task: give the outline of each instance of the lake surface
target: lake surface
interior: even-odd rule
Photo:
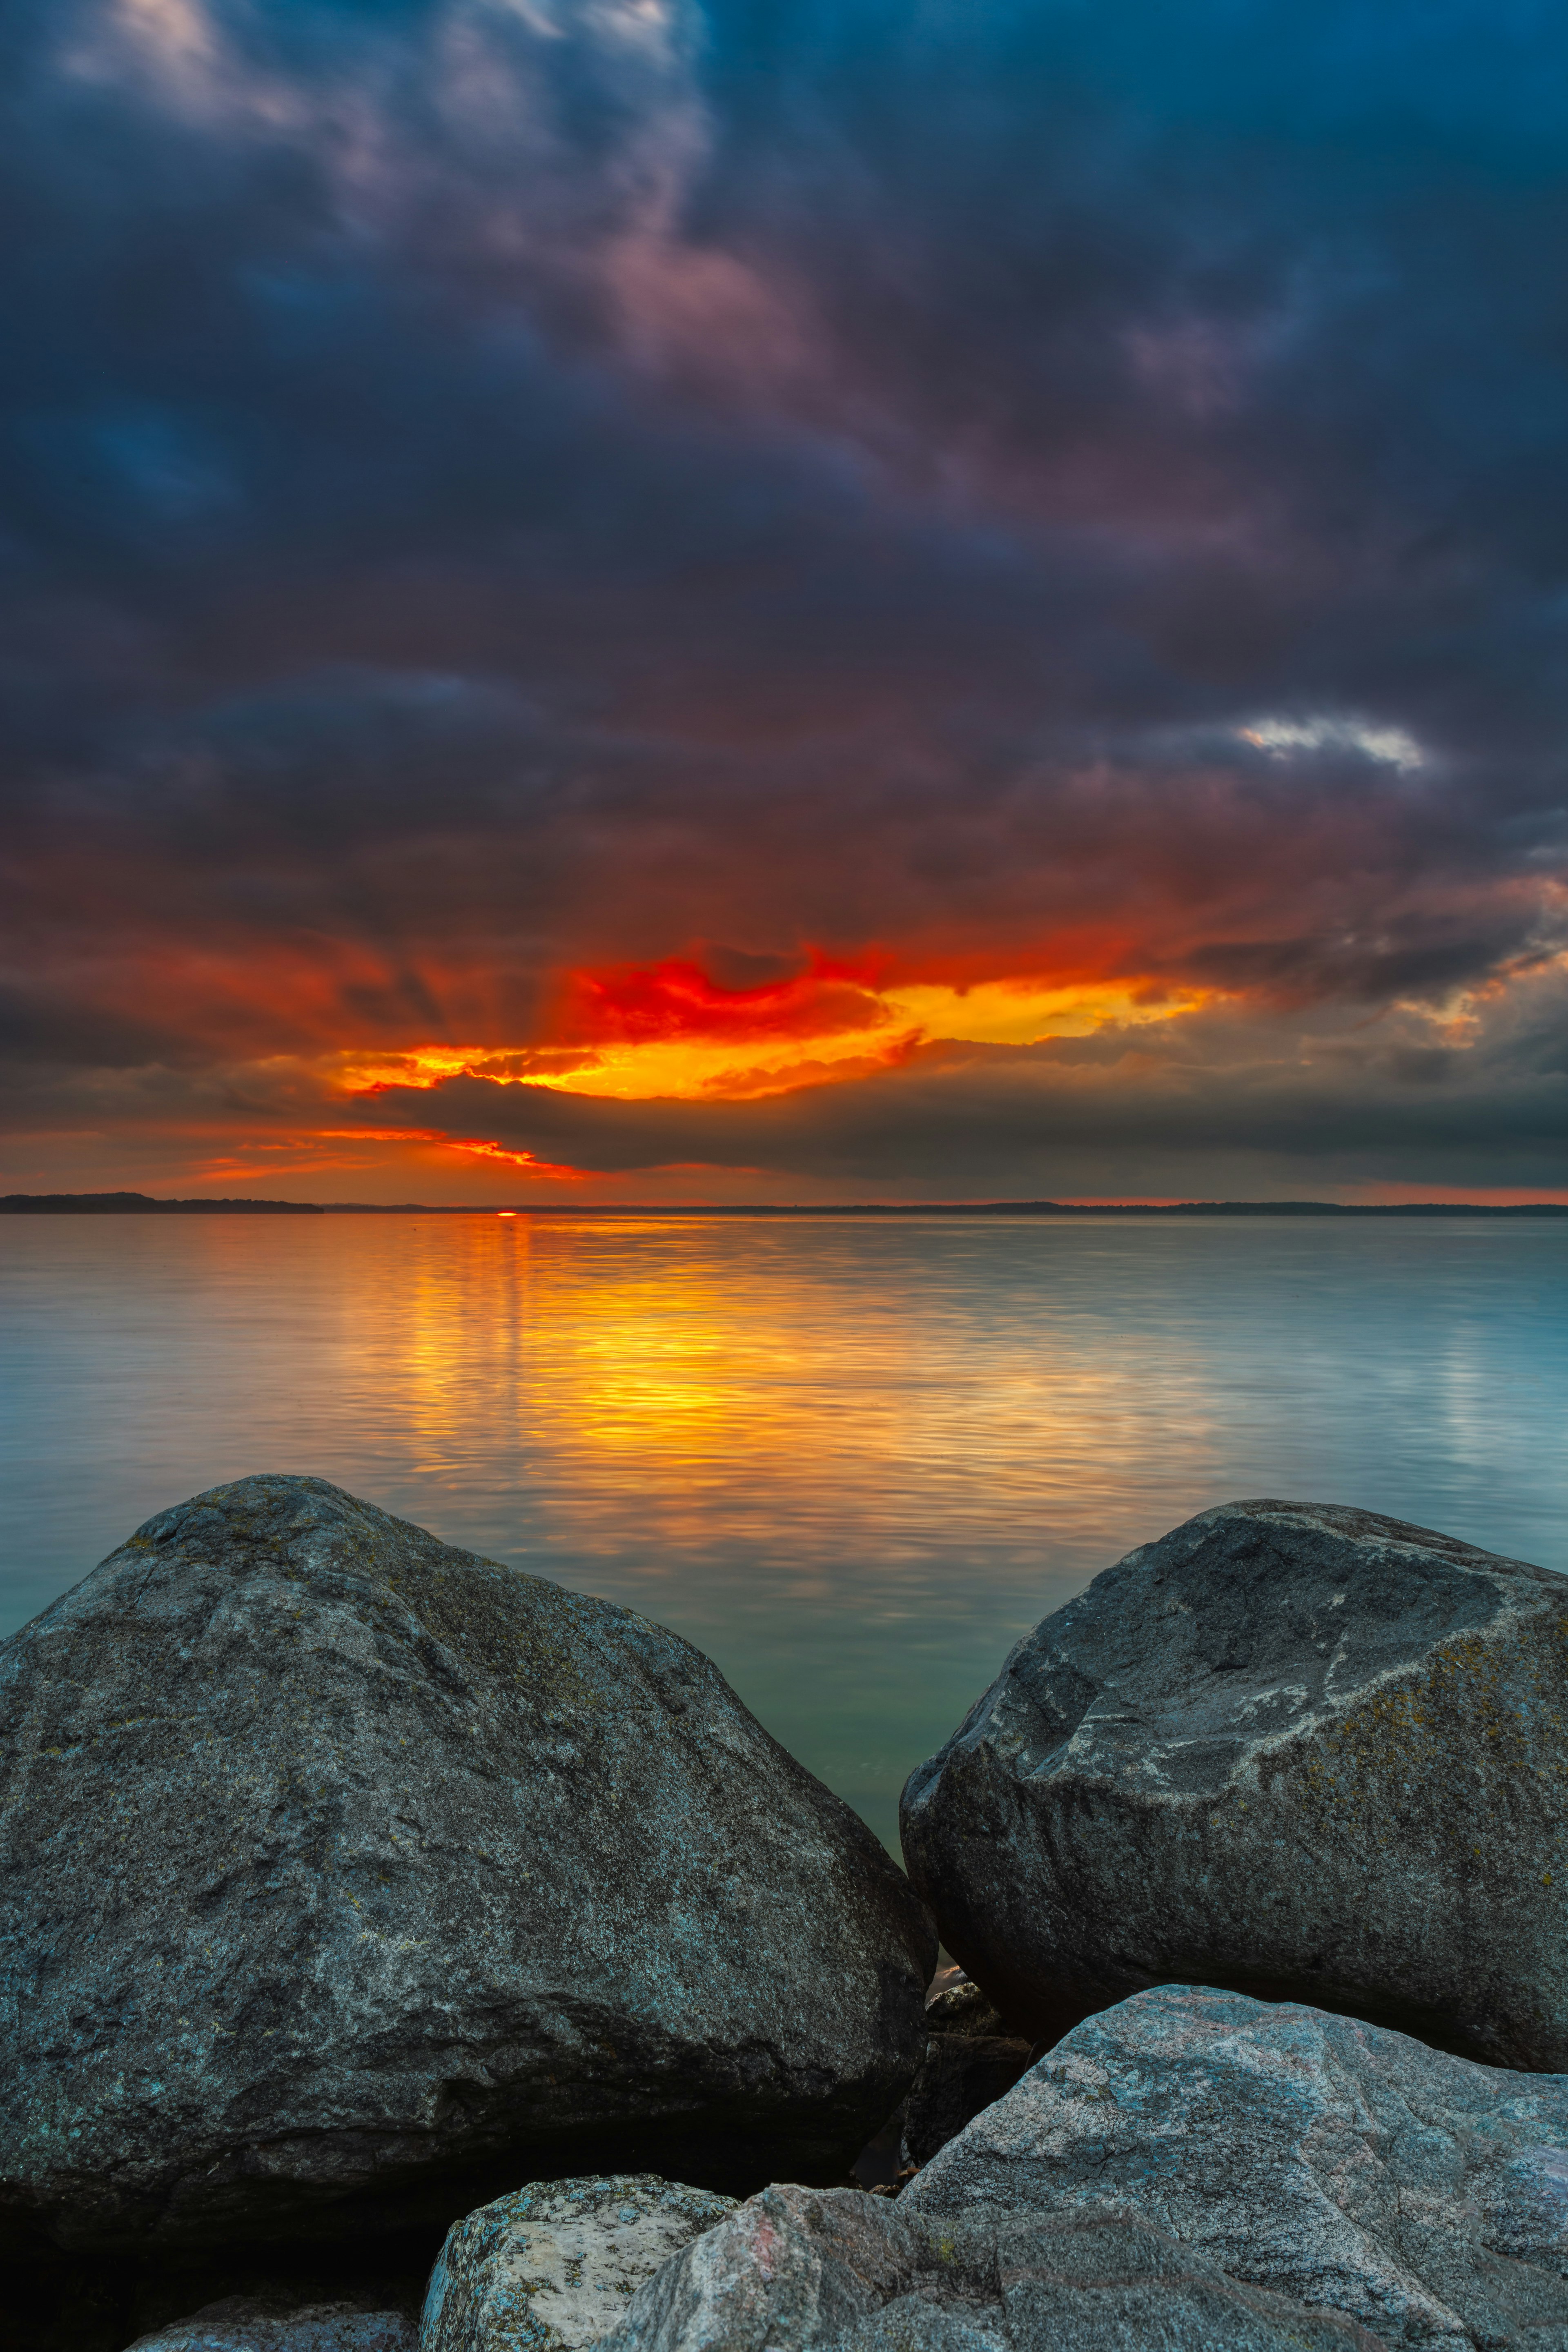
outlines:
[[[319,1474],[455,1541],[646,1612],[707,1649],[766,1726],[892,1841],[902,1779],[956,1724],[1018,1635],[1129,1549],[1216,1501],[1258,1495],[1352,1502],[1559,1569],[1568,1564],[1568,1227],[1555,1223],[1206,1220],[504,1218],[464,1216],[0,1219],[0,1632],[22,1623],[154,1511],[199,1489],[260,1468]]]

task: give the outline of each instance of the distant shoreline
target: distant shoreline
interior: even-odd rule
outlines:
[[[880,1203],[613,1204],[590,1206],[557,1204],[496,1205],[341,1202],[317,1203],[252,1199],[163,1199],[134,1192],[0,1195],[0,1214],[143,1214],[384,1215],[412,1214],[596,1218],[658,1215],[681,1217],[917,1217],[1051,1216],[1055,1217],[1311,1216],[1355,1218],[1464,1217],[1470,1218],[1568,1217],[1568,1204],[1547,1202],[1504,1205],[1456,1202],[1419,1202],[1366,1205],[1303,1201],[1079,1203],[1048,1201]]]

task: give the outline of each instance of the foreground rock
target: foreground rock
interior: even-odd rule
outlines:
[[[910,1777],[900,1811],[905,1857],[950,1948],[1019,2029],[1052,2040],[1086,2014],[1159,1981],[1194,1981],[1344,2008],[1494,2063],[1568,2071],[1568,1850],[1563,1835],[1568,1793],[1568,1586],[1557,1576],[1401,1523],[1336,1507],[1251,1501],[1210,1511],[1131,1555],[1026,1637],[949,1745]]]
[[[1083,2022],[923,2168],[893,2210],[925,2225],[1030,2208],[1056,2221],[1110,2204],[1207,2258],[1231,2277],[1355,2319],[1385,2345],[1561,2346],[1568,2334],[1568,2081],[1493,2070],[1433,2050],[1403,2035],[1304,2007],[1267,2005],[1230,1993],[1165,1987]]]
[[[130,2352],[417,2352],[417,2334],[412,2323],[400,2312],[371,2309],[343,2299],[292,2305],[272,2298],[235,2296],[221,2300],[169,2326],[138,2338]]]
[[[0,2217],[68,2244],[171,2246],[442,2223],[520,2178],[647,2164],[743,2190],[780,2171],[837,2179],[904,2090],[919,2053],[934,1941],[923,1911],[869,1831],[764,1733],[700,1652],[635,1614],[457,1550],[318,1480],[261,1476],[214,1490],[158,1517],[0,1652],[0,2012],[14,2021],[0,2094]]]
[[[532,2183],[470,2214],[451,2229],[433,2273],[421,2321],[419,2352],[533,2352],[538,2346],[579,2352],[618,2325],[630,2296],[684,2245],[732,2211],[734,2200],[646,2174]]]
[[[1039,2052],[1039,2045],[1009,2032],[1005,2021],[976,1984],[966,1980],[941,1991],[926,2006],[928,2043],[904,2107],[900,2152],[904,2164],[921,2167],[979,2113],[1012,2088]]]
[[[770,2188],[668,2263],[633,2300],[621,2328],[605,2339],[600,2352],[1374,2352],[1374,2340],[1352,2323],[1228,2280],[1208,2258],[1111,2210],[1074,2212],[1060,2220],[1003,2212],[934,2222],[859,2192]]]

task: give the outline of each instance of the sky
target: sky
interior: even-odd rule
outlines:
[[[519,1204],[1027,1198],[1568,1199],[1568,17],[1541,0],[9,0],[0,17],[0,1189]]]

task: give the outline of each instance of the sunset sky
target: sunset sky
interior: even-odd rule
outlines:
[[[1568,1198],[1568,16],[1542,0],[10,0],[0,14],[2,880],[0,1188],[510,1203],[1055,1198]]]

